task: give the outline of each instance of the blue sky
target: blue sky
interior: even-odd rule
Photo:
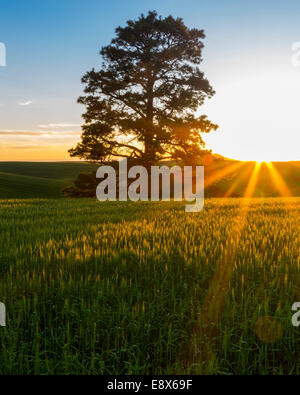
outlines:
[[[163,0],[158,1],[132,0],[113,0],[109,2],[100,0],[10,0],[1,4],[0,15],[0,42],[5,44],[7,52],[7,67],[0,67],[0,146],[3,160],[28,159],[67,159],[67,149],[77,141],[84,108],[76,103],[77,97],[82,93],[81,76],[92,67],[100,67],[101,60],[98,54],[101,46],[108,44],[113,37],[115,28],[149,10],[156,10],[163,16],[171,15],[182,17],[188,26],[204,29],[206,33],[203,68],[217,93],[211,101],[199,109],[199,113],[207,113],[211,120],[220,124],[220,130],[207,138],[208,147],[221,154],[242,159],[263,159],[264,153],[267,160],[277,160],[300,159],[295,147],[299,144],[298,105],[300,90],[300,68],[292,65],[292,44],[300,41],[300,2],[296,0],[254,0],[250,1],[224,0]]]

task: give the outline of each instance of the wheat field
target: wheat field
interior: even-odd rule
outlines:
[[[249,199],[206,199],[205,208],[200,213],[186,214],[184,203],[125,203],[120,202],[100,203],[90,199],[68,200],[42,199],[0,200],[0,301],[6,304],[8,326],[0,328],[0,374],[174,374],[197,373],[220,374],[300,374],[300,329],[291,325],[291,305],[300,300],[299,214],[300,198],[253,198]]]

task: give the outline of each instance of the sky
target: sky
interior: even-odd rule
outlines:
[[[0,73],[0,161],[16,160],[37,161],[71,160],[67,151],[79,141],[84,107],[76,103],[83,90],[81,78],[89,69],[101,67],[100,48],[110,43],[117,25],[125,26],[127,19],[135,19],[142,13],[155,10],[162,16],[182,17],[187,26],[205,30],[206,36],[201,67],[216,92],[215,96],[198,109],[198,113],[207,115],[210,120],[219,125],[219,130],[204,136],[208,148],[214,152],[233,159],[265,161],[299,160],[300,126],[299,114],[300,80],[300,0],[158,0],[109,0],[11,0],[0,4]],[[5,66],[1,66],[6,46]]]

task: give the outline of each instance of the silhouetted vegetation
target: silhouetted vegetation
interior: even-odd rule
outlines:
[[[85,121],[81,142],[74,148],[69,151],[72,157],[79,157],[89,161],[101,162],[121,157],[127,157],[149,166],[159,160],[168,159],[196,161],[203,155],[204,143],[202,135],[218,128],[204,116],[198,116],[196,112],[206,99],[211,97],[215,93],[199,67],[202,60],[203,40],[205,36],[203,30],[189,29],[180,18],[175,19],[171,16],[163,19],[154,12],[149,12],[147,16],[142,15],[135,21],[128,21],[126,27],[116,28],[116,36],[108,46],[102,48],[100,53],[103,59],[103,68],[99,71],[92,70],[83,77],[82,81],[85,85],[85,96],[79,97],[79,103],[86,105],[86,111],[83,117]]]

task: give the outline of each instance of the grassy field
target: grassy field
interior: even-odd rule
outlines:
[[[271,199],[206,199],[205,210],[196,214],[185,214],[183,203],[99,203],[93,200],[31,199],[0,201],[0,300],[7,306],[7,326],[0,329],[0,374],[165,374],[170,373],[273,374],[277,373],[300,374],[300,329],[291,325],[291,305],[300,299],[299,216],[300,198]]]

